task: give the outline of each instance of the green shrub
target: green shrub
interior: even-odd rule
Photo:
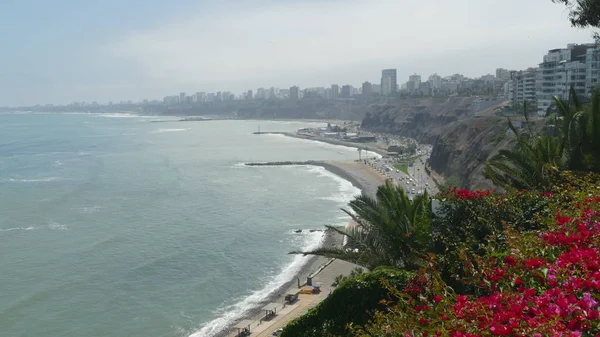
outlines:
[[[389,298],[389,285],[399,288],[404,288],[413,274],[409,272],[387,269],[378,269],[378,270],[347,279],[330,295],[322,302],[303,316],[296,319],[286,326],[281,337],[303,337],[308,336],[315,337],[348,336],[347,325],[351,323],[356,324],[364,324],[369,321],[376,310],[383,308],[381,301]]]

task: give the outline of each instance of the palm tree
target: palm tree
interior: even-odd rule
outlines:
[[[593,93],[591,104],[584,106],[578,100],[575,90],[571,88],[568,102],[557,97],[553,97],[562,122],[561,146],[560,150],[565,164],[563,168],[571,170],[600,172],[600,90]]]
[[[514,150],[502,150],[487,162],[483,173],[495,183],[505,188],[530,189],[545,189],[551,186],[552,182],[546,173],[549,169],[600,172],[600,89],[593,94],[591,103],[587,106],[582,105],[578,98],[575,90],[571,88],[568,101],[554,96],[557,113],[550,117],[556,134],[543,136],[536,136],[532,130],[526,112],[525,117],[527,129],[525,133],[517,132],[509,119],[509,126],[517,137],[518,148]]]
[[[525,132],[519,132],[514,126],[510,119],[508,121],[510,130],[517,136],[517,148],[512,150],[501,150],[494,156],[490,160],[485,163],[484,174],[488,179],[492,180],[495,184],[505,188],[528,189],[544,189],[550,186],[551,182],[547,174],[547,170],[552,167],[561,166],[561,160],[560,143],[557,138],[550,136],[536,136],[531,127],[527,112],[527,102],[524,103]]]
[[[422,195],[417,196],[411,201],[401,186],[396,185],[388,179],[385,184],[379,187],[375,199],[365,195],[359,196],[349,203],[351,211],[343,210],[354,220],[356,227],[344,230],[331,226],[326,226],[331,230],[335,231],[348,237],[348,244],[341,248],[332,248],[326,247],[307,252],[291,252],[291,254],[316,255],[336,258],[357,264],[371,270],[381,266],[385,266],[413,270],[418,269],[422,264],[423,258],[429,250],[431,245],[431,204],[430,199],[426,192]]]

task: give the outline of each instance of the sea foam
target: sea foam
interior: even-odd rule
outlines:
[[[30,179],[16,179],[12,178],[8,179],[9,182],[16,183],[35,183],[46,182],[50,182],[58,180],[58,178],[56,177],[47,177],[49,178]]]
[[[324,168],[319,166],[310,166],[309,171],[317,174],[321,177],[326,177],[331,179],[335,181],[339,186],[339,190],[331,196],[323,197],[319,198],[322,200],[327,200],[337,202],[345,205],[352,200],[357,196],[361,194],[361,190],[353,185],[352,183],[328,171]]]
[[[217,312],[224,312],[221,316],[207,323],[199,330],[189,337],[210,337],[222,332],[236,321],[244,317],[253,309],[257,307],[282,286],[296,275],[306,263],[310,257],[296,255],[291,263],[289,264],[262,289],[252,293],[235,304],[218,310]],[[361,193],[360,189],[356,188],[348,181],[328,171],[324,168],[319,166],[303,165],[281,167],[302,167],[307,168],[309,172],[314,173],[321,177],[326,177],[335,181],[338,183],[338,189],[332,196],[323,198],[345,204]],[[302,250],[311,250],[317,248],[321,245],[324,238],[323,232],[319,231],[311,232],[303,231],[302,234],[305,240]],[[348,217],[340,218],[337,221],[341,221],[338,225],[346,226]]]
[[[224,312],[221,316],[207,323],[198,331],[190,335],[190,337],[208,337],[213,336],[221,332],[238,320],[244,317],[253,309],[257,307],[298,273],[310,258],[306,256],[296,255],[291,263],[284,267],[282,271],[268,282],[264,288],[253,292],[248,296],[242,299],[237,303],[221,309],[216,312]],[[313,232],[305,235],[305,243],[301,250],[310,250],[318,248],[321,244],[324,237],[322,232]]]
[[[160,128],[162,129],[158,129],[151,132],[154,133],[159,133],[174,132],[178,132],[192,130],[189,128]]]

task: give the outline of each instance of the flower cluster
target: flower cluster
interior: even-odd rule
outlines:
[[[565,205],[554,214],[552,223],[540,231],[523,232],[516,235],[506,235],[509,248],[504,252],[494,251],[474,263],[470,260],[463,261],[470,284],[476,286],[478,291],[466,295],[436,294],[431,292],[422,274],[409,283],[404,293],[412,299],[408,302],[409,308],[402,314],[404,325],[398,325],[395,331],[404,336],[440,336],[463,337],[488,336],[577,336],[600,336],[600,197],[589,196],[575,205]],[[450,190],[460,200],[470,200],[488,196],[491,192],[455,190]],[[545,194],[543,198],[554,198],[553,194]]]
[[[478,190],[474,191],[463,189],[459,189],[455,187],[449,191],[450,194],[462,200],[474,200],[484,198],[488,196],[494,192],[495,191],[489,190]]]

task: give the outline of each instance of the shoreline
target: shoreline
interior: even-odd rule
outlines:
[[[279,132],[275,134],[280,134],[292,138],[308,140],[326,143],[334,145],[349,147],[358,149],[359,148],[372,152],[376,153],[381,156],[387,155],[387,150],[375,146],[371,143],[357,143],[334,139],[320,137],[308,136],[294,133],[290,132]]]
[[[305,284],[306,280],[306,277],[313,273],[322,266],[327,263],[328,259],[324,257],[316,256],[311,256],[306,263],[303,264],[298,273],[295,274],[292,279],[285,283],[274,291],[262,301],[261,301],[259,306],[249,309],[247,313],[235,321],[250,320],[256,322],[260,321],[262,312],[261,307],[269,303],[278,302],[282,302],[285,295],[289,291],[293,289],[297,289],[297,279],[300,278],[301,285]],[[324,231],[324,237],[322,245],[328,245],[335,244],[336,241],[342,242],[343,238],[336,233],[329,231]],[[222,337],[235,336],[235,333],[232,333],[233,324],[224,330],[212,336],[214,337]],[[196,332],[190,336],[197,337],[201,336],[196,336]]]
[[[325,299],[334,288],[330,286],[338,274],[347,275],[357,266],[344,261],[318,256],[311,256],[303,265],[298,272],[291,279],[269,295],[254,308],[248,310],[247,313],[231,324],[224,330],[214,335],[214,337],[233,337],[237,334],[232,331],[234,323],[246,320],[252,321],[251,328],[253,337],[268,337],[277,329],[285,326],[294,319],[305,314],[312,308]],[[379,185],[383,184],[385,178],[369,167],[360,162],[352,161],[309,161],[305,162],[297,162],[247,163],[246,166],[252,167],[269,166],[315,166],[322,167],[329,172],[349,182],[354,186],[360,189],[363,194],[374,196]],[[289,292],[293,292],[298,289],[297,283],[299,278],[301,286],[305,284],[308,275],[314,276],[313,281],[322,283],[322,292],[317,295],[300,295],[300,299],[293,305],[283,306],[283,297]],[[342,246],[344,237],[336,232],[326,229],[321,247]],[[278,303],[277,316],[270,321],[260,322],[263,315],[261,307],[269,303]],[[198,337],[194,333],[192,337]]]
[[[385,183],[386,178],[374,170],[370,167],[365,165],[358,161],[347,161],[336,160],[332,161],[306,161],[292,162],[294,161],[278,162],[246,163],[245,166],[254,167],[299,166],[313,166],[322,167],[329,172],[343,179],[348,181],[355,187],[361,190],[362,193],[374,197],[379,186]]]

